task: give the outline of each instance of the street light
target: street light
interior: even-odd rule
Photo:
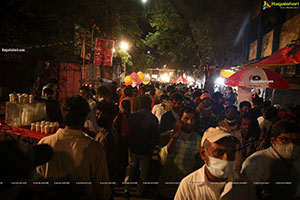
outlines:
[[[143,2],[144,4],[148,1],[146,0],[142,0],[142,4]]]
[[[127,51],[129,47],[128,43],[124,41],[123,40],[120,44],[120,48],[123,50]]]
[[[120,44],[120,48],[126,52],[129,48],[129,46],[127,42],[123,41],[121,41]],[[124,69],[124,74],[126,71],[126,62],[124,62],[124,67],[123,65]]]

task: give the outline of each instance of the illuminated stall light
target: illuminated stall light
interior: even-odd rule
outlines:
[[[190,76],[188,76],[187,79],[189,82],[194,82],[194,78]]]
[[[160,80],[163,82],[170,82],[170,78],[168,74],[165,73],[165,74],[160,75]]]
[[[224,85],[224,83],[225,79],[221,77],[218,77],[215,82],[216,84],[220,85]]]

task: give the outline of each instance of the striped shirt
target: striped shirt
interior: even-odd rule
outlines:
[[[196,156],[199,152],[201,144],[201,136],[200,136],[193,132],[190,140],[185,140],[180,136],[176,141],[174,145],[174,150],[169,155],[168,150],[166,145],[160,150],[160,154],[161,162],[164,166],[161,172],[159,179],[161,186],[159,187],[160,193],[167,197],[172,198],[175,194],[176,191],[179,184],[167,184],[170,182],[180,182],[183,177],[190,173],[195,169],[196,161]]]

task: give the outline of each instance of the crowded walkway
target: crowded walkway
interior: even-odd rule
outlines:
[[[291,110],[277,108],[257,95],[253,95],[252,102],[244,101],[237,105],[237,96],[230,87],[223,91],[213,93],[203,89],[188,87],[182,84],[150,84],[115,88],[115,84],[102,85],[93,92],[89,87],[82,86],[77,96],[68,98],[56,109],[48,110],[47,115],[58,118],[53,120],[63,122],[57,132],[40,140],[37,146],[29,146],[19,142],[1,141],[0,148],[6,148],[7,155],[0,151],[5,162],[0,165],[0,181],[2,181],[0,199],[43,199],[60,197],[64,193],[74,193],[65,199],[71,196],[82,199],[204,199],[300,199],[300,131],[299,127],[300,115],[300,106],[294,106]],[[71,182],[65,192],[63,187],[44,187],[31,185],[15,186],[8,183],[12,181]],[[51,87],[42,92],[42,96],[47,94],[47,99],[51,99]],[[27,167],[15,174],[18,165]],[[20,155],[26,155],[28,159],[20,159]],[[10,191],[23,191],[16,194]],[[86,184],[71,184],[80,182]]]

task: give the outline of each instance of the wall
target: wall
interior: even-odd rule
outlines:
[[[255,41],[250,44],[249,56],[248,60],[251,60],[256,59],[257,49],[257,40]]]
[[[292,90],[288,89],[290,90],[277,90],[275,91],[274,100],[274,104],[278,104],[283,108],[289,108],[290,106],[300,104],[300,91],[298,90]],[[272,90],[270,89],[268,89],[266,95],[266,99],[268,99],[272,97]]]
[[[262,48],[261,57],[263,58],[267,56],[270,56],[272,53],[273,36],[274,31],[273,30],[267,33],[263,36],[262,44]]]
[[[295,40],[300,38],[300,14],[299,14],[288,20],[282,25],[280,35],[280,41],[279,48],[283,48],[287,46],[286,45],[291,43],[291,40]]]

